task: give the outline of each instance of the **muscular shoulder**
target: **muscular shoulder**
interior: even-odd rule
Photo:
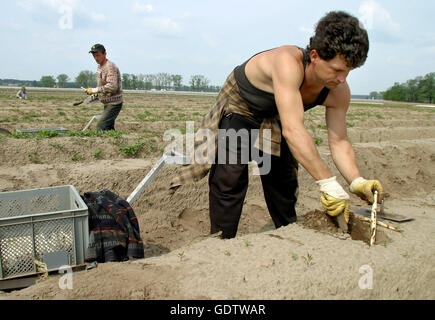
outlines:
[[[326,107],[342,107],[347,109],[350,103],[351,95],[350,89],[347,83],[348,82],[345,82],[334,89],[330,91],[326,100],[324,104],[325,104]]]
[[[283,46],[276,49],[273,58],[273,68],[272,70],[274,79],[290,81],[298,87],[302,82],[304,77],[303,56],[302,52],[295,46]]]
[[[278,48],[266,51],[255,56],[250,59],[245,68],[246,75],[250,82],[256,87],[264,91],[274,93],[277,86],[288,86],[298,88],[303,79],[304,73],[302,59],[302,52],[295,46],[290,46],[286,45]]]
[[[303,73],[303,55],[301,51],[295,46],[284,45],[280,47],[273,50],[273,60],[274,64],[282,67],[283,68],[292,68],[294,72]]]

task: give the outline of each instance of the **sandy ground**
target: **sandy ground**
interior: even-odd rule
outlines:
[[[377,245],[370,248],[367,243],[369,224],[353,220],[353,235],[343,234],[321,210],[318,188],[309,174],[300,167],[300,190],[297,211],[300,219],[297,223],[275,230],[267,210],[259,177],[252,174],[237,237],[230,240],[223,240],[209,235],[208,198],[207,178],[196,184],[183,186],[172,196],[168,191],[169,182],[179,168],[175,165],[166,165],[132,206],[138,218],[145,247],[145,259],[116,263],[99,264],[97,268],[73,273],[73,289],[59,289],[60,275],[53,275],[24,290],[0,293],[1,299],[435,299],[435,144],[434,109],[395,106],[365,106],[351,105],[348,118],[348,133],[358,157],[358,163],[364,177],[381,179],[386,190],[385,211],[412,217],[413,221],[402,223],[388,222],[404,231],[398,232],[380,228]],[[124,108],[117,122],[117,130],[126,131],[121,137],[65,137],[18,139],[4,136],[0,138],[0,192],[72,184],[81,193],[108,188],[126,199],[160,157],[165,144],[162,133],[169,128],[183,128],[186,120],[195,120],[196,126],[215,99],[211,96],[184,96],[153,94],[126,94]],[[29,128],[63,127],[77,131],[82,129],[93,115],[101,112],[100,105],[72,109],[71,104],[80,98],[76,93],[37,92],[33,100],[23,102],[10,98],[11,92],[2,90],[0,104],[0,127],[10,130]],[[324,139],[319,144],[320,154],[344,186],[347,186],[333,165],[327,144],[323,106],[307,114],[306,124],[314,136]],[[137,155],[129,156],[120,151],[120,146],[130,145],[138,141],[145,142],[145,146]],[[363,201],[351,194],[351,208],[367,207]],[[361,281],[373,275],[372,289],[361,289]]]

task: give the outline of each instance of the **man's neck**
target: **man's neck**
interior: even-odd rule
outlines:
[[[101,67],[105,65],[108,60],[107,57],[100,65]]]
[[[324,86],[322,82],[320,80],[316,75],[313,64],[309,64],[308,63],[305,71],[305,77],[304,86],[307,90],[312,91],[310,90],[317,91],[321,90]]]

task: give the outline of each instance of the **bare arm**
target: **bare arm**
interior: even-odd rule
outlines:
[[[327,106],[325,116],[328,129],[328,138],[331,154],[336,167],[349,184],[356,178],[360,177],[360,173],[357,166],[355,153],[351,144],[347,137],[346,118],[346,114],[349,107],[350,99],[350,92],[347,83],[345,83],[331,92],[326,102]]]
[[[316,180],[329,179],[332,175],[329,169],[320,156],[315,145],[313,138],[304,126],[304,110],[302,98],[299,91],[299,87],[303,79],[303,70],[298,62],[291,55],[281,54],[275,58],[272,74],[273,88],[282,126],[283,134],[295,158],[311,175]]]

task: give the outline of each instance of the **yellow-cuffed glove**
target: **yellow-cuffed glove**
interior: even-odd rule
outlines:
[[[319,184],[322,194],[320,198],[322,204],[327,211],[328,215],[335,217],[341,214],[343,214],[347,223],[349,223],[349,196],[337,181],[335,175],[334,177],[327,179],[316,181],[317,184]]]
[[[98,92],[98,88],[87,88],[86,91],[87,94],[90,95],[94,94]]]
[[[367,180],[361,177],[359,177],[352,181],[350,187],[350,191],[361,198],[361,199],[366,201],[372,204],[374,200],[374,190],[378,191],[379,196],[378,197],[378,202],[381,203],[384,196],[384,190],[379,180]]]

